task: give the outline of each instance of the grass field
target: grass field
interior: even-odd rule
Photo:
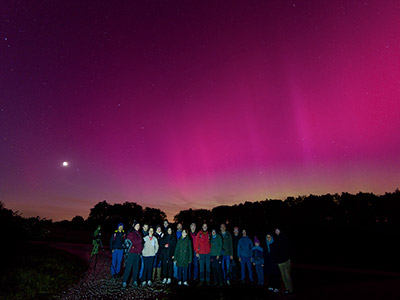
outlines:
[[[17,250],[7,254],[2,257],[2,267],[0,273],[0,297],[2,300],[37,299],[45,300],[52,299],[56,299],[58,294],[72,284],[78,281],[84,273],[85,269],[85,263],[80,259],[66,252],[43,245],[35,245],[29,244]]]

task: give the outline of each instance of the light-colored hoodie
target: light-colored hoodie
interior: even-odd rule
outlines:
[[[151,238],[148,236],[144,237],[144,247],[142,253],[143,256],[146,257],[155,256],[159,248],[159,246],[157,238],[153,235]]]

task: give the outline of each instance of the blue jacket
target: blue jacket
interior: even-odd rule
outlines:
[[[252,262],[256,264],[257,265],[263,265],[264,263],[264,257],[263,248],[259,246],[256,246],[252,248]]]
[[[238,245],[238,257],[249,257],[249,259],[252,255],[252,249],[254,245],[253,244],[252,240],[247,236],[240,238]]]

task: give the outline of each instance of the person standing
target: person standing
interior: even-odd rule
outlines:
[[[149,226],[146,222],[144,225],[143,223],[142,230],[142,234],[143,238],[148,235],[149,227]],[[143,256],[141,256],[141,265],[139,274],[139,278],[142,279],[144,268],[144,263]]]
[[[124,252],[123,247],[126,236],[124,231],[123,228],[124,227],[123,223],[119,223],[116,230],[115,231],[112,235],[110,241],[110,249],[112,253],[111,275],[112,278],[116,278],[115,277],[120,275],[121,265],[122,264],[123,252]]]
[[[252,257],[251,261],[255,267],[257,276],[257,285],[259,286],[263,286],[264,284],[264,268],[264,251],[262,247],[260,246],[260,242],[258,238],[254,236],[254,245],[255,245],[252,249]]]
[[[139,232],[140,228],[140,224],[135,221],[133,228],[128,233],[126,238],[131,241],[131,246],[128,252],[126,266],[123,277],[123,287],[125,288],[127,284],[127,281],[129,277],[130,273],[132,273],[133,286],[136,287],[138,286],[138,279],[140,263],[140,258],[142,250],[143,250],[142,237],[141,233]]]
[[[159,248],[159,246],[157,238],[153,235],[154,231],[153,227],[148,229],[148,235],[144,237],[144,247],[142,251],[142,255],[144,263],[144,268],[142,279],[142,286],[146,286],[146,284],[150,286],[151,286],[152,282],[151,283],[154,260]]]
[[[161,280],[161,265],[162,263],[160,259],[161,246],[161,241],[164,235],[164,234],[160,225],[159,224],[156,228],[156,233],[155,231],[154,235],[157,239],[159,247],[158,251],[155,258],[153,268],[153,277],[152,275],[154,282],[157,278],[157,280]]]
[[[232,240],[233,250],[233,258],[231,270],[232,271],[231,274],[233,279],[238,280],[240,279],[240,270],[239,266],[240,266],[239,258],[237,254],[238,246],[239,241],[241,237],[239,233],[239,227],[235,226],[233,232]]]
[[[211,248],[210,241],[210,235],[208,231],[208,227],[205,222],[202,226],[202,230],[199,231],[196,237],[195,246],[196,256],[198,257],[199,261],[200,277],[200,281],[202,285],[210,283],[210,261],[211,263],[210,252]]]
[[[226,230],[226,226],[225,224],[221,224],[220,229],[221,230],[220,234],[222,238],[222,266],[223,276],[224,282],[228,285],[230,285],[230,268],[231,262],[233,259],[233,247],[232,238],[231,234],[227,231]]]
[[[189,278],[196,280],[198,279],[198,258],[196,255],[195,248],[196,236],[197,238],[196,224],[194,223],[193,222],[190,226],[190,235],[192,243],[193,255],[192,254],[193,258],[192,261],[189,265]]]
[[[214,285],[222,286],[223,279],[222,268],[222,236],[218,235],[215,229],[213,229],[211,235],[211,247],[210,252],[212,269],[213,271],[213,275]]]
[[[173,265],[174,253],[176,245],[176,237],[171,227],[168,227],[167,232],[161,241],[161,252],[162,268],[163,276],[164,278],[162,283],[170,284],[172,280],[173,272]]]
[[[289,241],[284,233],[282,233],[280,229],[277,228],[275,231],[276,236],[277,248],[278,248],[277,253],[277,261],[282,277],[286,289],[285,293],[289,294],[293,294],[293,287],[291,277],[291,267],[290,252],[290,248]]]
[[[177,225],[176,236],[176,240],[178,241],[182,234],[182,227],[183,229],[182,223],[178,223]],[[175,261],[174,262],[174,267],[173,265],[174,273],[174,278],[178,279],[177,276],[178,268]]]
[[[239,261],[241,264],[241,279],[244,284],[246,276],[246,270],[245,272],[246,267],[247,267],[249,278],[250,281],[253,282],[252,270],[251,261],[251,255],[252,255],[251,251],[253,247],[253,243],[249,237],[248,238],[246,230],[242,230],[242,237],[239,241],[238,246],[238,253]]]
[[[280,272],[277,261],[278,257],[278,252],[277,243],[275,242],[271,233],[267,233],[266,238],[266,245],[264,253],[264,269],[268,279],[268,290],[277,293],[279,292],[280,278]]]
[[[188,232],[185,228],[182,232],[181,238],[178,239],[174,254],[174,259],[178,268],[177,273],[178,285],[182,285],[188,286],[188,269],[189,265],[192,260],[193,252],[192,242],[188,236]]]

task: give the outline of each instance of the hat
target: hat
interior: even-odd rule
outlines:
[[[117,227],[118,229],[120,226],[124,227],[124,224],[123,223],[119,223]]]
[[[254,243],[256,243],[260,244],[260,241],[259,240],[255,235],[254,239]]]

